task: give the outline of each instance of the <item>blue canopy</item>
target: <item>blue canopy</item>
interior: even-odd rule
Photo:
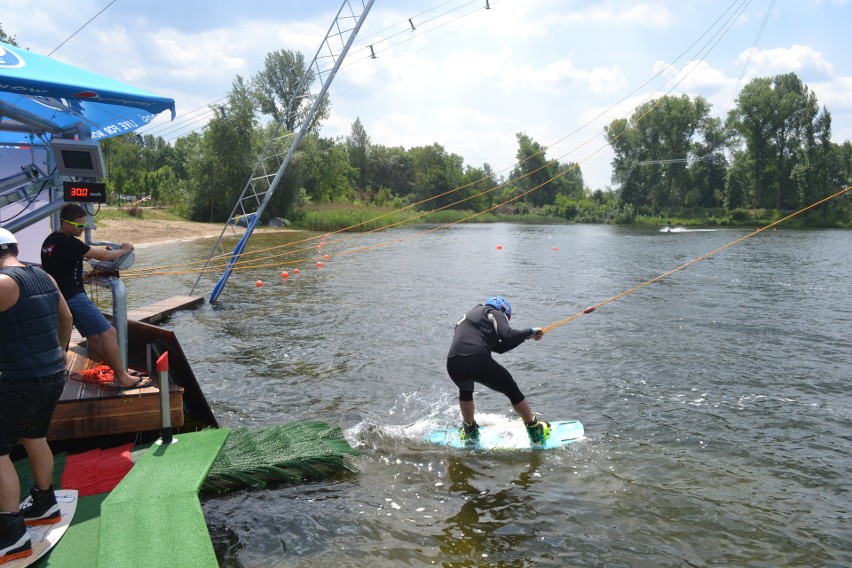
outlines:
[[[31,52],[21,48],[0,42],[0,144],[39,144],[38,135],[61,135],[64,139],[74,137],[100,139],[131,132],[149,123],[159,113],[169,109],[173,120],[175,113],[174,99],[162,97],[114,80]]]

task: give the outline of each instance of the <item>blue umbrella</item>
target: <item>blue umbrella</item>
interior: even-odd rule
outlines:
[[[0,144],[15,145],[37,144],[51,137],[104,139],[133,131],[147,124],[163,111],[170,110],[172,120],[175,114],[175,104],[173,99],[162,97],[109,78],[42,56],[12,45],[0,42]]]

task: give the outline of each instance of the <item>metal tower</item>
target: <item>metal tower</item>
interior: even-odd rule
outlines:
[[[281,135],[282,121],[278,121],[251,175],[235,205],[190,293],[194,293],[203,277],[210,274],[208,268],[212,260],[229,258],[227,265],[211,292],[209,302],[215,302],[221,293],[235,265],[239,260],[255,228],[289,164],[296,149],[305,133],[310,129],[315,114],[375,0],[361,0],[356,7],[348,0],[344,0],[319,49],[301,79],[297,95],[307,97],[311,104],[309,112],[295,129],[295,134],[285,155],[278,151],[283,140],[294,135],[288,132]],[[234,223],[242,219],[246,219],[246,231],[229,253],[223,245],[223,238],[227,230],[232,229]],[[310,80],[313,74],[313,88]]]

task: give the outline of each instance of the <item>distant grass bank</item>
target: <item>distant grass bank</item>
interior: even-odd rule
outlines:
[[[479,214],[472,211],[446,210],[427,212],[408,209],[332,203],[312,205],[294,210],[287,218],[290,228],[323,232],[348,230],[362,232],[414,224],[492,223],[499,222],[529,224],[568,224],[576,221],[552,215],[543,214],[539,211],[526,214],[502,214],[494,212]],[[703,227],[762,227],[780,220],[793,212],[762,209],[688,209],[652,214],[646,211],[639,211],[623,224],[644,227],[664,227],[669,221],[675,226],[698,228]],[[124,220],[141,219],[159,221],[188,221],[168,209],[151,207],[131,208],[102,207],[96,213],[97,219],[108,224],[111,219]],[[782,226],[789,229],[820,228],[852,229],[852,221],[815,212],[810,214],[806,213],[784,222]],[[596,222],[585,218],[583,222]],[[601,218],[600,223],[608,223]]]
[[[293,228],[323,232],[347,230],[358,231],[368,231],[412,224],[449,224],[462,222],[471,223],[487,223],[502,222],[540,224],[551,224],[563,222],[557,218],[534,215],[503,215],[491,212],[478,215],[472,211],[444,210],[425,213],[411,209],[396,209],[368,206],[352,205],[324,204],[296,210],[289,220]]]
[[[157,207],[152,207],[120,208],[113,206],[103,206],[95,212],[96,219],[107,222],[112,219],[117,220],[143,219],[150,220],[173,221],[186,221],[188,220],[176,214],[165,208]]]
[[[446,210],[425,213],[412,210],[402,210],[354,205],[327,204],[296,210],[290,220],[294,228],[324,232],[345,230],[369,231],[383,228],[413,224],[489,223],[500,222],[530,224],[568,224],[574,221],[563,218],[535,213],[517,215],[508,215],[491,212],[478,215],[470,211]],[[656,215],[636,215],[628,225],[655,227],[663,227],[670,221],[674,226],[691,227],[762,227],[778,221],[791,213],[777,210],[715,209],[699,210],[694,209]],[[804,214],[784,222],[782,226],[789,229],[818,228],[852,229],[852,222],[839,219]]]
[[[755,228],[764,227],[785,218],[795,212],[766,209],[744,209],[740,208],[735,210],[713,209],[691,209],[687,211],[674,211],[669,214],[663,213],[656,215],[637,215],[633,220],[633,224],[640,226],[650,226],[661,227],[671,222],[673,226],[690,227],[750,227]],[[838,215],[827,215],[823,212],[819,211],[811,213],[807,212],[783,222],[780,226],[789,229],[816,229],[823,228],[846,229],[852,228],[852,220],[844,220]]]

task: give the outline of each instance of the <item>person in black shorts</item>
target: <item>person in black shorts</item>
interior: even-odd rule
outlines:
[[[87,341],[87,348],[94,357],[100,359],[114,371],[113,389],[122,390],[150,387],[152,382],[148,376],[132,376],[122,364],[116,330],[89,297],[83,285],[83,259],[110,260],[118,258],[133,250],[133,244],[124,243],[117,249],[94,248],[78,239],[86,227],[87,217],[85,210],[75,203],[68,203],[60,211],[60,228],[48,236],[42,245],[41,256],[43,269],[55,279],[72,312],[74,323],[78,331]]]
[[[478,383],[507,396],[514,409],[524,421],[531,440],[534,444],[542,444],[550,434],[550,425],[536,416],[532,411],[528,402],[509,372],[492,358],[492,352],[503,353],[515,348],[529,338],[539,341],[543,336],[542,328],[513,329],[509,323],[512,312],[510,304],[501,296],[495,296],[469,310],[456,324],[452,343],[447,358],[447,370],[450,377],[459,389],[459,402],[463,422],[461,432],[462,438],[472,443],[478,442],[479,432],[475,417],[475,407],[473,399],[474,383]]]
[[[54,458],[46,438],[55,407],[63,392],[66,374],[65,350],[71,338],[72,315],[54,280],[39,268],[26,266],[17,260],[18,250],[16,237],[8,230],[0,228],[0,563],[32,555],[32,542],[24,524],[52,524],[60,521],[61,515],[53,489]],[[32,504],[19,510],[20,481],[9,455],[19,441],[23,444],[32,468],[35,484],[30,490]]]

